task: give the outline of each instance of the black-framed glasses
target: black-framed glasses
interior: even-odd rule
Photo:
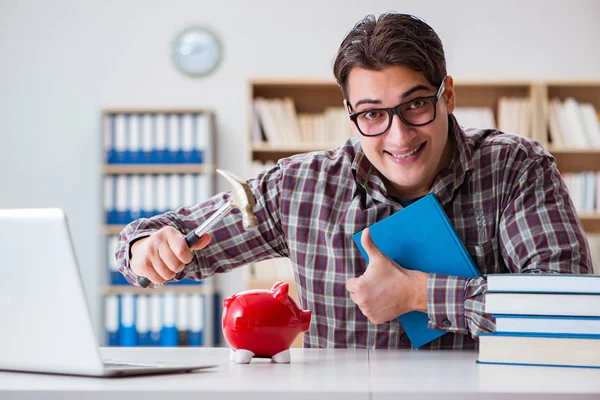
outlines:
[[[443,80],[437,92],[434,96],[419,97],[390,108],[384,108],[370,109],[349,114],[349,118],[353,121],[362,135],[371,137],[381,135],[387,132],[391,126],[394,114],[398,116],[406,125],[415,127],[427,125],[435,120],[437,102],[444,91],[445,87]]]

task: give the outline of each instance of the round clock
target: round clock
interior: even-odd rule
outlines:
[[[172,50],[173,61],[178,69],[183,73],[192,77],[200,77],[207,76],[217,68],[222,58],[222,47],[216,35],[207,29],[202,27],[191,27],[184,30],[177,35],[173,41]]]

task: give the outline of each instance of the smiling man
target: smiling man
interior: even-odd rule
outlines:
[[[249,181],[257,202],[255,209],[260,228],[245,233],[239,213],[228,215],[190,251],[183,238],[226,201],[230,193],[219,194],[208,201],[129,224],[121,233],[117,256],[121,272],[135,285],[139,276],[147,277],[156,285],[172,279],[201,279],[250,263],[274,257],[288,257],[292,260],[302,308],[313,310],[313,319],[309,332],[304,337],[304,347],[410,348],[411,344],[397,317],[411,310],[427,312],[430,327],[450,332],[424,346],[428,348],[474,348],[479,334],[493,330],[495,321],[484,312],[485,277],[468,279],[408,270],[385,257],[372,242],[366,229],[361,241],[369,256],[369,266],[353,242],[352,235],[402,209],[428,193],[434,193],[482,273],[591,273],[591,262],[586,238],[553,157],[534,141],[494,130],[462,129],[452,114],[455,102],[452,77],[447,76],[445,58],[441,41],[430,26],[414,16],[390,13],[378,17],[368,16],[355,25],[342,42],[334,64],[334,74],[340,85],[356,137],[334,150],[300,155],[280,160],[277,165]]]

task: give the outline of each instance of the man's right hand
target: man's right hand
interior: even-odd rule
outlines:
[[[132,272],[138,276],[148,278],[153,284],[162,284],[171,279],[178,273],[182,271],[186,264],[190,263],[193,258],[192,250],[199,250],[207,246],[211,240],[211,235],[208,233],[203,234],[195,245],[190,248],[187,244],[184,235],[173,227],[166,226],[147,237],[136,241],[131,247],[131,254],[130,265]]]

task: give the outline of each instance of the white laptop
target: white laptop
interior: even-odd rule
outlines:
[[[101,358],[100,351],[94,332],[82,285],[65,213],[59,209],[15,209],[0,211],[0,370],[5,370],[97,376],[143,375],[148,374],[184,372],[211,367],[215,365],[185,365],[137,363],[105,363]]]

